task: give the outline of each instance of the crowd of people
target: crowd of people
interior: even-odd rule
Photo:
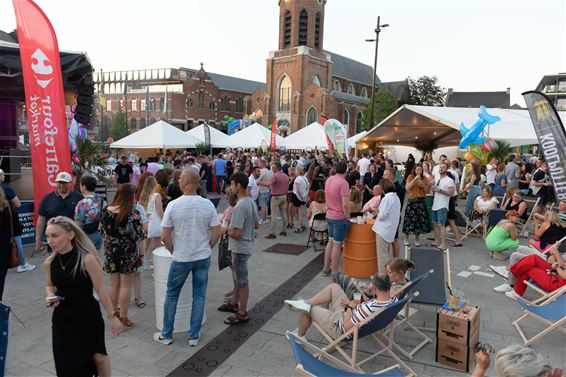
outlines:
[[[331,284],[308,301],[286,301],[290,307],[302,312],[296,335],[304,336],[312,321],[320,321],[330,334],[339,335],[365,316],[396,301],[396,292],[406,281],[406,273],[415,263],[400,258],[400,233],[405,246],[425,244],[441,249],[448,249],[447,226],[455,237],[451,247],[462,246],[463,239],[456,223],[458,197],[466,196],[464,214],[471,220],[484,217],[497,207],[508,211],[505,219],[488,232],[486,245],[493,258],[500,259],[503,251],[512,250],[509,268],[491,266],[509,282],[495,289],[513,297],[523,295],[525,288],[522,280],[528,277],[545,289],[553,290],[566,284],[566,262],[562,259],[560,243],[566,234],[566,202],[562,201],[552,210],[545,210],[553,200],[546,162],[536,157],[524,162],[511,155],[505,165],[494,159],[486,166],[472,159],[467,170],[459,159],[451,161],[443,154],[437,164],[425,154],[418,163],[411,154],[401,170],[381,154],[365,152],[359,157],[343,158],[318,151],[283,154],[276,152],[260,156],[256,152],[228,151],[211,156],[168,151],[143,159],[134,154],[121,156],[112,173],[117,190],[111,204],[96,192],[97,178],[86,175],[77,183],[81,191],[71,190],[72,176],[64,171],[56,175],[57,189],[44,197],[39,206],[35,248],[39,253],[45,247],[51,253],[45,264],[47,301],[55,309],[53,320],[54,353],[58,373],[70,375],[87,367],[107,376],[110,367],[104,345],[104,328],[100,311],[84,313],[92,304],[92,288],[105,309],[112,332],[116,334],[136,326],[128,312],[133,289],[135,306],[144,307],[140,273],[152,268],[151,252],[163,243],[173,256],[167,284],[162,331],[154,334],[154,341],[171,345],[177,304],[182,285],[192,275],[193,298],[188,339],[190,346],[198,345],[203,318],[212,249],[222,236],[230,239],[232,255],[231,266],[233,287],[217,310],[230,313],[224,323],[231,325],[250,321],[247,306],[250,294],[248,264],[257,230],[262,225],[268,225],[267,240],[287,236],[288,232],[303,233],[307,227],[328,235],[316,241],[325,244],[323,274],[342,284]],[[372,228],[376,238],[377,271],[364,291],[364,301],[354,304],[347,281],[338,269],[351,217],[376,218]],[[539,205],[534,209],[535,233],[528,246],[520,246],[518,226],[527,219],[526,196],[539,197]],[[6,210],[19,206],[18,198],[6,185],[0,192],[0,225],[16,222]],[[221,221],[208,193],[226,194],[229,204]],[[78,355],[71,364],[60,357],[76,341],[84,342],[73,351]],[[13,235],[1,226],[0,242],[8,243]],[[26,263],[22,252],[19,273],[35,267]],[[102,283],[102,270],[109,274],[108,289]],[[76,318],[74,328],[60,325],[71,318]],[[98,325],[86,328],[84,318],[90,318]],[[81,339],[72,338],[70,331],[81,333]],[[505,194],[505,201],[500,204],[497,193]],[[0,276],[3,289],[7,267]],[[102,260],[97,251],[104,251]]]

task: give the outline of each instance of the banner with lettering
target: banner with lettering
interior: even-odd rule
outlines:
[[[65,112],[64,92],[60,62],[59,50],[54,30],[48,19],[41,9],[32,0],[13,0],[17,24],[17,32],[20,51],[26,101],[34,187],[35,214],[43,197],[57,187],[55,180],[58,173],[64,171],[71,173],[72,169],[70,150]]]
[[[275,118],[272,125],[271,134],[270,146],[270,150],[273,151],[277,149],[276,142],[277,123],[277,118]]]
[[[556,110],[548,98],[543,93],[536,91],[527,91],[522,94],[525,100],[539,143],[542,152],[549,167],[548,172],[551,178],[555,195],[558,200],[566,200],[566,131]]]
[[[341,157],[347,156],[347,141],[345,129],[344,125],[336,119],[328,119],[324,124],[324,129],[327,137],[333,145],[338,155]]]
[[[334,146],[332,141],[328,134],[325,132],[328,153],[333,153],[334,151]],[[324,129],[325,123],[326,123],[328,119],[326,116],[322,115],[321,116],[321,124]]]

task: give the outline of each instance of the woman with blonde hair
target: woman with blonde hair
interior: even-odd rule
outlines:
[[[554,211],[547,211],[544,216],[536,213],[533,217],[535,221],[534,239],[529,240],[528,245],[543,253],[552,246],[556,242],[566,236],[566,221],[562,220],[559,214]]]
[[[146,178],[139,197],[139,203],[145,210],[148,220],[147,238],[145,242],[145,251],[150,255],[155,248],[160,244],[162,232],[161,223],[163,216],[162,196],[159,193],[155,192],[158,185],[156,178],[152,176]],[[148,255],[148,263],[150,259]]]
[[[350,205],[350,211],[351,213],[356,212],[360,212],[362,208],[362,199],[361,192],[357,187],[353,186],[350,189],[349,201]]]
[[[93,296],[93,287],[105,310],[110,328],[114,335],[119,335],[123,328],[122,323],[115,314],[109,295],[105,288],[101,265],[97,250],[84,232],[70,218],[59,216],[49,220],[46,229],[46,239],[53,253],[44,262],[46,284],[45,288],[47,304],[54,310],[52,318],[52,343],[56,371],[58,376],[79,376],[90,375],[111,376],[111,368],[105,345],[104,324],[99,304]]]

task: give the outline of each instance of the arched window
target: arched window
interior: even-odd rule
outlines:
[[[320,26],[321,22],[320,12],[318,12],[315,17],[315,37],[314,46],[316,49],[320,49]]]
[[[340,82],[337,80],[335,80],[333,84],[333,90],[337,92],[341,92],[342,91]]]
[[[360,96],[366,98],[368,97],[367,93],[367,89],[364,87],[361,89]]]
[[[350,116],[349,112],[347,108],[345,108],[343,114],[343,121],[342,123],[346,126],[346,130],[350,129],[349,128]]]
[[[225,111],[229,111],[229,100],[227,96],[223,96],[221,100],[222,106],[222,110]]]
[[[155,111],[156,109],[156,100],[155,98],[151,98],[150,101],[150,109],[151,111]]]
[[[284,48],[289,48],[291,45],[291,23],[292,25],[291,12],[287,11],[285,15],[284,24]]]
[[[199,94],[199,107],[200,109],[204,109],[205,107],[205,96],[203,91],[200,91]]]
[[[362,132],[363,130],[363,114],[362,112],[358,112],[356,120],[356,134]]]
[[[165,105],[165,101],[164,97],[160,97],[160,110],[162,111],[166,111],[166,109],[164,109]]]
[[[315,75],[313,81],[313,83],[319,87],[321,86],[320,80],[318,76],[319,75]]]
[[[216,109],[216,102],[215,104],[214,100],[210,102],[209,106],[209,110],[215,111]]]
[[[298,45],[307,45],[308,27],[308,15],[307,11],[303,9],[300,13],[299,16],[299,28]]]
[[[236,107],[235,111],[238,112],[243,113],[243,108],[244,108],[243,104],[243,100],[241,98],[237,98],[236,100],[235,107]]]
[[[280,82],[279,87],[279,93],[278,110],[288,112],[291,110],[291,92],[292,86],[290,78],[288,76],[284,75]]]
[[[137,127],[137,119],[135,118],[131,118],[130,123],[131,130],[132,129],[136,129]]]
[[[355,95],[355,90],[353,84],[349,84],[348,88],[347,89],[347,93],[353,95]]]
[[[192,108],[193,106],[193,102],[191,98],[188,98],[186,101],[186,105],[188,108]]]
[[[318,113],[316,109],[316,108],[311,106],[307,112],[307,117],[306,124],[307,126],[317,121],[318,117]]]
[[[140,129],[143,128],[147,127],[146,126],[146,120],[145,118],[141,118],[140,121]]]

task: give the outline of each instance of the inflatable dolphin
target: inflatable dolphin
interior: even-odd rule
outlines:
[[[488,114],[486,108],[482,105],[478,114],[479,119],[471,126],[471,128],[466,128],[463,122],[461,123],[460,130],[462,138],[459,144],[459,149],[465,149],[469,146],[473,144],[481,144],[485,143],[489,139],[480,136],[484,129],[488,124],[491,125],[501,120],[500,116],[495,116]]]

